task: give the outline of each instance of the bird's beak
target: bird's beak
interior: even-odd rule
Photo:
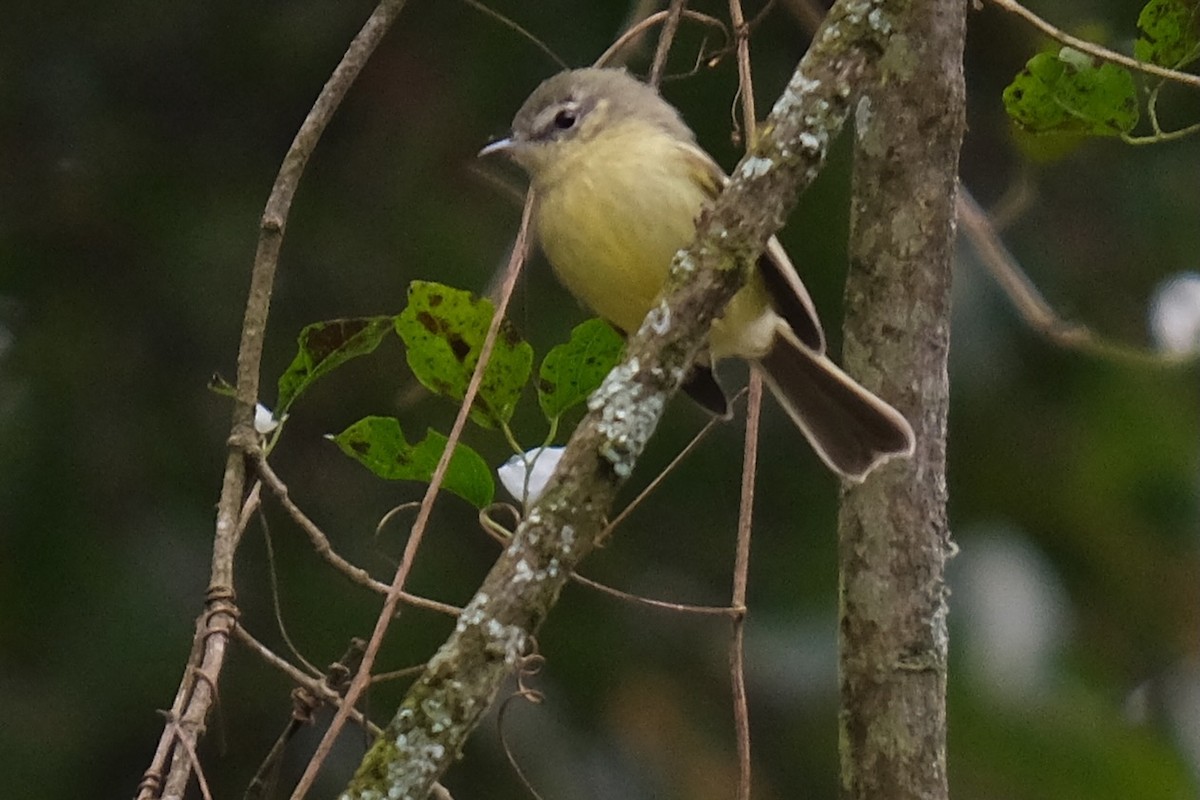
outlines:
[[[509,153],[515,149],[519,144],[517,140],[511,137],[507,137],[496,141],[489,144],[480,150],[476,157],[482,157],[498,153]]]

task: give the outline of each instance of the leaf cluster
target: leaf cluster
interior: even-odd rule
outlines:
[[[1200,124],[1172,132],[1163,131],[1157,118],[1157,99],[1165,79],[1147,87],[1146,109],[1153,133],[1142,138],[1133,134],[1142,116],[1137,83],[1133,71],[1119,64],[1107,62],[1070,46],[1035,54],[1002,93],[1006,112],[1022,132],[1053,137],[1070,145],[1087,137],[1117,137],[1134,144],[1168,140],[1200,131]],[[1149,0],[1139,14],[1134,56],[1138,61],[1172,70],[1182,70],[1200,58],[1200,3],[1195,0]]]
[[[296,402],[316,382],[349,361],[372,353],[394,332],[404,344],[408,367],[426,390],[459,404],[463,401],[495,312],[491,301],[436,282],[415,281],[409,285],[407,306],[398,314],[322,321],[305,326],[298,336],[296,356],[278,380],[278,398],[274,416],[282,424]],[[563,415],[583,403],[617,361],[625,344],[621,336],[603,320],[591,319],[574,328],[568,341],[554,347],[545,355],[537,371],[536,396],[550,430],[542,446],[552,443]],[[429,428],[421,440],[410,442],[399,419],[387,416],[368,416],[329,437],[343,452],[383,479],[429,481],[449,441],[443,433]],[[523,453],[509,424],[533,372],[534,350],[505,319],[489,359],[469,417],[480,429],[501,430],[516,452]],[[491,468],[473,448],[458,443],[443,483],[448,490],[480,508],[492,503],[495,491]]]

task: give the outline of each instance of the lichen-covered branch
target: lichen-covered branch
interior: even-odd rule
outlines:
[[[665,299],[651,311],[641,329],[629,342],[626,357],[591,399],[588,413],[572,437],[552,481],[461,616],[454,632],[427,666],[341,797],[345,798],[423,798],[458,754],[505,681],[522,659],[572,571],[593,548],[619,487],[628,478],[671,396],[678,389],[713,320],[742,283],[742,271],[760,253],[824,163],[829,143],[843,125],[859,80],[883,47],[876,2],[837,2],[761,130],[754,148],[736,169],[726,190],[699,222],[696,242],[676,258]]]
[[[841,743],[842,798],[947,798],[945,746],[946,712],[947,603],[942,571],[951,547],[946,517],[946,451],[950,282],[953,248],[958,156],[964,128],[963,40],[967,5],[958,0],[882,2],[879,20],[891,33],[854,109],[856,131],[851,213],[850,270],[846,290],[844,364],[865,385],[893,404],[912,422],[918,442],[913,459],[887,465],[861,485],[845,488],[839,522]]]

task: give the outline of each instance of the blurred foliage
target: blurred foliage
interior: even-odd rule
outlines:
[[[1135,44],[1134,53],[1138,59],[1170,68],[1181,68],[1200,56],[1200,14],[1195,3],[1184,0],[1149,0],[1140,13],[1137,22],[1139,36]]]
[[[54,1],[14,4],[0,30],[0,582],[0,772],[11,797],[131,796],[163,726],[203,598],[229,418],[228,401],[204,388],[213,371],[232,376],[258,216],[287,144],[371,3],[158,3],[124,0],[91,11]],[[951,521],[968,560],[978,526],[1001,521],[1044,559],[1070,611],[1036,692],[1000,698],[961,655],[991,633],[953,604],[950,781],[956,798],[1194,797],[1200,632],[1197,562],[1200,386],[1195,367],[1158,371],[1114,366],[1055,349],[1026,331],[964,245],[957,277],[950,454]],[[475,173],[474,152],[505,128],[522,98],[556,67],[519,36],[460,3],[413,0],[336,117],[306,173],[287,232],[263,365],[267,386],[289,367],[299,330],[317,320],[397,314],[411,280],[434,280],[485,294],[516,229],[519,207]],[[729,797],[735,767],[723,623],[645,610],[572,586],[538,640],[549,663],[535,680],[548,702],[514,708],[504,732],[545,797]],[[1004,86],[1045,43],[1017,20],[987,9],[971,13],[967,58],[970,128],[961,163],[965,183],[987,205],[1029,187],[1005,238],[1034,279],[1064,312],[1124,341],[1145,341],[1146,297],[1169,274],[1199,267],[1200,158],[1195,140],[1133,150],[1113,141],[1087,141],[1062,160],[1031,166],[1016,150],[1000,98]],[[758,798],[836,796],[835,543],[836,485],[774,407],[767,407],[750,594],[750,684]],[[388,576],[403,546],[404,518],[374,532],[385,512],[420,495],[419,485],[376,481],[322,438],[370,414],[401,418],[406,430],[447,429],[455,409],[418,385],[391,339],[308,388],[271,459],[297,499],[346,557]],[[717,604],[728,598],[740,455],[737,425],[722,426],[585,567],[589,577],[658,598]],[[272,561],[256,526],[239,556],[239,602],[248,628],[282,651],[273,619],[269,572],[273,569],[291,640],[314,663],[327,664],[373,625],[376,601],[325,567],[276,507],[266,504]],[[217,797],[238,796],[289,715],[287,682],[246,652],[234,650],[201,756]],[[844,140],[781,238],[801,267],[836,345],[846,230],[848,149]],[[462,604],[497,555],[468,504],[443,497],[409,588]],[[574,66],[591,62],[628,19],[625,3],[497,1],[490,6],[522,23]],[[729,134],[736,73],[730,60],[664,87],[713,155],[730,167],[738,151]],[[541,354],[585,317],[535,258],[509,317]],[[752,45],[760,109],[782,88],[806,40],[783,2],[757,31]],[[457,797],[526,798],[505,762],[494,726],[486,726],[446,781]],[[453,624],[426,612],[404,611],[383,649],[383,669],[423,662]],[[1037,9],[1062,26],[1132,32],[1141,3],[1059,3]],[[706,419],[681,398],[634,478],[644,486]],[[347,734],[320,789],[327,795],[352,771],[363,742]],[[546,423],[531,401],[510,422],[521,443],[539,443]],[[705,34],[684,25],[671,68],[687,72]],[[498,431],[472,443],[495,466],[512,451]],[[371,712],[384,717],[404,688],[401,682],[372,689]],[[298,740],[280,780],[287,788],[317,732]],[[646,46],[629,66],[645,70]]]
[[[1184,130],[1164,130],[1158,114],[1159,98],[1171,81],[1139,72],[1136,77],[1129,67],[1110,62],[1071,46],[1059,46],[1056,40],[1046,52],[1034,54],[1003,92],[1004,109],[1025,135],[1017,138],[1032,159],[1058,160],[1086,137],[1119,137],[1128,143],[1153,144],[1200,133],[1200,122],[1192,121]],[[1133,47],[1136,59],[1150,66],[1181,70],[1200,57],[1200,4],[1194,0],[1149,0],[1137,16],[1138,37]],[[1141,117],[1140,106],[1144,95],[1150,131],[1141,137],[1133,135]],[[1145,91],[1139,92],[1137,80],[1145,84]]]
[[[1132,74],[1128,70],[1109,63],[1101,63],[1086,54],[1064,47],[1057,53],[1040,53],[1033,56],[1005,90],[1003,97],[1006,109],[1015,122],[1031,133],[1086,134],[1097,136],[1118,136],[1129,133],[1136,126],[1139,116],[1136,90]]]

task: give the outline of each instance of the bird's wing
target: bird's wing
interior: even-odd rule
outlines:
[[[825,338],[814,304],[795,267],[777,238],[772,236],[758,261],[758,267],[774,308],[787,322],[801,343],[817,354],[825,353]],[[715,197],[729,180],[717,163],[705,152],[696,145],[684,145],[686,154],[693,168],[693,176],[705,189],[709,195]]]

